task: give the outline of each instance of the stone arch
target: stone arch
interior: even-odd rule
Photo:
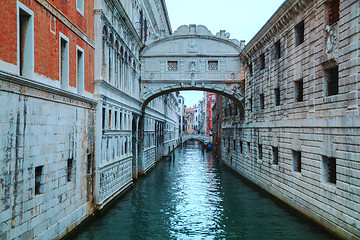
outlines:
[[[214,36],[205,26],[199,25],[182,25],[174,33],[174,34],[149,43],[140,53],[140,58],[142,66],[141,71],[141,97],[143,108],[153,99],[164,94],[176,91],[187,90],[197,90],[213,92],[224,96],[232,100],[240,110],[240,115],[244,116],[244,75],[245,68],[243,68],[240,59],[240,55],[243,45],[238,41],[233,39],[229,39],[229,34],[222,30]]]
[[[244,109],[245,107],[244,98],[242,94],[234,92],[224,88],[221,88],[211,85],[192,86],[180,85],[169,85],[162,88],[150,91],[146,94],[145,94],[143,99],[142,100],[142,109],[144,110],[149,102],[158,97],[169,93],[178,91],[187,90],[193,90],[206,91],[216,93],[226,97],[232,100],[234,103],[239,109],[241,118],[244,117]]]
[[[122,59],[124,56],[124,50],[122,45],[120,48],[120,55]]]
[[[110,45],[113,45],[113,39],[114,41],[113,35],[111,32],[109,35],[109,41]]]
[[[119,50],[119,46],[118,41],[116,38],[114,46],[116,51],[117,54]]]
[[[102,34],[103,38],[107,39],[108,37],[108,31],[106,26],[103,26]]]

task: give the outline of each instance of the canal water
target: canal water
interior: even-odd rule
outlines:
[[[97,215],[69,237],[69,239],[84,239],[88,240],[103,239],[218,239],[273,240],[315,240],[332,239],[328,234],[291,213],[282,206],[275,202],[262,192],[242,180],[238,175],[215,160],[209,152],[202,153],[199,143],[194,142],[175,150],[175,158],[171,160],[163,160],[145,177],[138,180],[130,190],[103,212]]]

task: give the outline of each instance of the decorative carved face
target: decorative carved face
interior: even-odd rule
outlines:
[[[192,60],[190,63],[190,71],[195,71],[196,63],[196,62]]]

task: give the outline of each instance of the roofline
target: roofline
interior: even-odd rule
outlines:
[[[168,30],[170,35],[172,35],[172,29],[169,16],[168,14],[167,7],[165,1],[166,0],[161,0],[162,8],[164,12],[167,25]]]
[[[233,57],[237,57],[242,51],[241,46],[236,45],[235,43],[226,39],[219,38],[215,36],[203,35],[173,35],[168,37],[162,38],[153,42],[152,42],[144,47],[141,51],[140,53],[144,58],[144,56],[148,50],[156,45],[161,44],[161,43],[173,40],[184,39],[192,39],[190,38],[204,39],[216,41],[230,46],[237,50],[236,56],[230,56]]]
[[[262,27],[254,36],[244,48],[242,51],[242,54],[246,54],[249,50],[253,48],[256,44],[263,36],[267,34],[267,32],[271,29],[273,25],[277,23],[278,20],[289,12],[289,10],[293,8],[293,6],[300,2],[301,6],[302,5],[306,4],[306,2],[310,2],[312,0],[285,0],[276,11]]]

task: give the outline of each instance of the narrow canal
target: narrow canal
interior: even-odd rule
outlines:
[[[238,175],[222,165],[207,152],[203,154],[197,142],[177,148],[174,161],[162,160],[149,175],[137,181],[133,188],[106,210],[87,223],[68,238],[71,239],[199,239],[236,239],[257,240],[261,239],[308,240],[332,239],[328,234],[295,216],[257,189],[244,182]]]

